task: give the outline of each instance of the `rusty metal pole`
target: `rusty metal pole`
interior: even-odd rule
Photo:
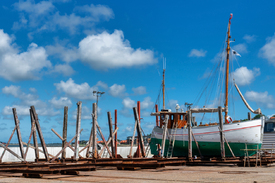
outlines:
[[[112,136],[113,132],[112,120],[111,116],[111,112],[109,112],[107,113],[108,117],[109,127],[110,137],[112,138],[111,143],[112,158],[113,157],[115,157],[115,153],[114,142],[114,137]]]
[[[220,139],[221,155],[222,159],[226,158],[225,157],[225,153],[224,142],[223,125],[223,119],[222,112],[222,108],[220,105],[218,108],[219,117],[219,121],[220,135]]]
[[[17,115],[16,108],[12,108],[14,119],[17,132],[17,136],[20,150],[21,156],[23,158],[24,158],[24,154],[23,150],[24,151],[23,147],[21,134],[19,125],[20,123],[20,122]]]
[[[62,149],[64,148],[67,141],[67,130],[68,114],[68,106],[66,106],[64,107],[64,111],[63,126],[63,137],[62,135],[63,139],[62,144]],[[62,153],[62,159],[66,159],[66,149],[64,149],[64,151]]]
[[[93,139],[92,137],[93,141],[93,158],[96,158],[94,159],[98,158],[97,145],[97,103],[93,103],[93,128],[92,126],[93,134]]]
[[[31,112],[33,116],[34,120],[36,124],[36,126],[40,140],[44,154],[47,162],[49,161],[49,155],[47,150],[45,141],[43,137],[42,131],[38,120],[38,116],[37,114],[34,106],[31,106]]]
[[[118,144],[117,139],[117,132],[115,135],[115,158],[117,158],[117,142]],[[115,110],[115,128],[114,129],[118,128],[117,127],[117,110]]]
[[[75,149],[74,155],[74,159],[77,160],[79,159],[79,146],[80,132],[81,120],[81,116],[82,102],[80,101],[78,102],[77,103],[77,115],[76,130],[75,148],[74,151]]]
[[[191,161],[192,161],[192,133],[191,129],[192,131],[191,126],[192,114],[190,110],[188,112],[188,160]]]
[[[39,159],[39,151],[37,138],[36,129],[35,121],[33,116],[31,112],[31,108],[29,111],[30,111],[31,125],[33,126],[34,124],[33,135],[33,141],[35,149],[34,148],[35,152],[35,161],[37,162]]]

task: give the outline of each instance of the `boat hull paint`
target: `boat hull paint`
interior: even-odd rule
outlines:
[[[249,149],[255,149],[255,151],[248,151],[249,155],[252,155],[256,153],[257,148],[261,148],[263,138],[264,118],[261,119],[236,123],[224,124],[224,133],[225,137],[229,144],[235,156],[244,156],[245,151],[241,150],[246,148]],[[220,139],[220,135],[219,130],[217,124],[216,126],[198,127],[193,127],[192,130],[196,140],[197,140],[202,156],[221,156]],[[175,135],[175,142],[173,150],[173,156],[175,157],[188,156],[188,131],[187,127],[182,129],[177,129]],[[162,144],[162,134],[163,128],[155,127],[152,132],[150,146],[152,155],[158,155],[157,144]],[[168,129],[168,134],[166,139],[164,155],[165,157],[169,146],[169,140],[171,129]],[[199,156],[198,150],[193,138],[192,139],[192,154]],[[228,157],[232,155],[226,143],[225,144],[225,155]]]

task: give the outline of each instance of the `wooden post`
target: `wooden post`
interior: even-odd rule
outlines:
[[[192,114],[190,110],[188,112],[188,160],[191,161],[192,161],[192,133],[191,124]]]
[[[115,152],[114,143],[114,139],[112,135],[113,133],[112,120],[111,116],[111,112],[108,112],[107,115],[108,115],[109,129],[110,137],[112,138],[111,143],[111,144],[112,157],[115,157]]]
[[[165,118],[163,132],[162,142],[161,149],[161,157],[163,157],[164,156],[165,146],[167,132],[167,128],[169,115],[167,114],[166,113]]]
[[[86,156],[88,159],[90,150],[92,144],[93,138],[93,125],[92,125],[89,139],[88,144],[87,150],[86,152]],[[94,123],[94,119],[95,111],[97,109],[94,109],[95,107],[93,103],[93,113],[91,114],[92,116],[93,121],[92,124]]]
[[[23,147],[21,134],[19,125],[20,121],[18,120],[17,111],[16,113],[16,108],[12,108],[14,119],[17,132],[17,136],[20,150],[21,156],[23,158],[24,158],[24,154],[23,150],[24,151]]]
[[[45,158],[47,162],[49,161],[49,157],[48,152],[46,146],[46,144],[44,140],[41,128],[38,120],[38,116],[37,114],[34,106],[31,106],[31,112],[33,116],[34,120],[36,124],[36,126],[40,140],[42,147],[45,157]]]
[[[62,149],[64,148],[67,141],[67,130],[68,114],[68,106],[66,106],[64,107],[64,111],[63,126],[63,137],[62,135],[63,139],[62,144]],[[66,159],[66,149],[64,149],[64,151],[62,153],[62,159]]]
[[[139,143],[140,145],[139,138],[140,140],[139,133],[137,133],[138,139],[137,137],[136,143],[137,141],[137,148],[136,152],[135,157],[141,157],[140,151],[140,147]],[[137,101],[137,109],[139,122],[140,124],[140,101]]]
[[[220,106],[218,107],[219,119],[220,135],[220,139],[221,155],[222,159],[226,158],[225,157],[225,153],[224,142],[223,125],[223,120],[222,111],[222,107]]]
[[[100,128],[98,124],[97,123],[97,128],[101,137],[101,138],[103,141],[108,152],[110,157],[112,157],[112,153],[108,147],[107,143],[103,135],[103,133],[102,133]]]
[[[15,132],[16,128],[16,126],[15,126],[9,139],[6,145],[6,147],[8,147],[11,140]],[[2,161],[2,159],[6,151],[6,149],[4,149],[0,158],[0,164]]]
[[[74,155],[74,159],[77,160],[79,159],[79,146],[80,132],[81,120],[81,116],[82,102],[80,101],[78,102],[77,103],[77,114],[76,129],[75,147]]]
[[[251,120],[251,114],[252,113],[248,112],[248,120]]]
[[[93,158],[96,158],[94,159],[98,158],[97,145],[97,126],[96,128],[97,124],[97,103],[93,103],[93,126],[92,128],[93,132],[93,136],[92,140],[93,144]]]
[[[30,111],[31,125],[34,126],[33,133],[33,142],[35,149],[34,148],[35,152],[35,161],[37,162],[39,159],[39,151],[37,138],[36,131],[35,121],[33,116],[31,112],[31,108],[29,111]]]
[[[115,143],[115,158],[117,158],[117,142],[118,144],[117,139],[117,132],[115,135],[115,141],[114,139]],[[114,129],[118,128],[117,127],[117,110],[115,110],[115,125]]]
[[[135,121],[134,132],[133,133],[131,145],[130,150],[128,157],[131,158],[132,158],[132,149],[134,144],[135,138],[136,129],[137,125],[137,121]]]
[[[142,156],[144,157],[146,156],[144,146],[143,137],[140,124],[140,120],[138,119],[140,119],[138,115],[137,109],[135,106],[133,109],[134,113],[135,121],[137,121],[137,129],[139,144]]]
[[[106,148],[107,148],[109,143],[110,143],[112,138],[110,136],[108,140],[109,141],[107,141],[105,146],[104,146],[99,154],[100,157],[103,153],[105,149]],[[117,133],[118,129],[119,128],[115,129],[115,130],[112,135],[113,136]]]
[[[23,161],[25,160],[11,150],[3,144],[1,143],[0,142],[0,146],[4,148],[5,150],[9,152],[22,161]]]

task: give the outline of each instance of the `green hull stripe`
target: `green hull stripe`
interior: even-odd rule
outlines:
[[[218,142],[198,142],[200,150],[202,154],[202,156],[209,156],[213,157],[222,155],[221,154],[220,143]],[[188,156],[188,141],[178,141],[176,140],[174,145],[173,152],[173,156],[176,157]],[[245,151],[244,151],[240,149],[245,149],[245,143],[229,143],[230,146],[235,156],[236,156],[240,157],[245,156]],[[162,140],[160,139],[152,138],[151,141],[150,146],[151,150],[151,154],[155,155],[159,155],[158,154],[157,144],[161,144]],[[248,145],[247,143],[247,149],[255,149],[255,151],[248,151],[248,154],[251,155],[255,154],[257,150],[257,144],[259,149],[261,148],[261,144],[255,143],[251,144],[250,142]],[[197,148],[196,144],[193,140],[192,145],[192,152],[193,156],[195,155],[199,156],[199,152]],[[226,143],[225,144],[225,155],[228,157],[232,156],[232,155]],[[164,156],[167,156],[167,153],[169,145],[169,140],[166,140],[165,145],[165,151]]]

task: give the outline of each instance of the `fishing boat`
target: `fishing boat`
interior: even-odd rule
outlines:
[[[214,157],[221,156],[221,144],[224,143],[224,154],[226,157],[235,156],[241,157],[247,155],[254,155],[261,147],[263,139],[263,135],[265,120],[264,116],[259,119],[249,119],[245,121],[233,121],[228,114],[228,100],[229,66],[229,59],[231,50],[230,47],[231,38],[230,29],[232,14],[231,14],[229,19],[227,35],[225,47],[225,58],[224,62],[225,74],[225,98],[224,107],[214,108],[193,108],[189,107],[187,111],[180,111],[172,112],[169,110],[165,109],[165,67],[163,70],[163,79],[162,83],[163,99],[163,110],[154,112],[150,115],[156,116],[157,124],[152,130],[150,148],[153,155],[164,157],[177,157],[188,156],[189,146],[188,142],[192,143],[192,152],[193,156],[201,156],[205,157],[209,156]],[[220,110],[220,115],[224,112],[224,117],[219,117],[219,121],[215,123],[203,124],[197,125],[192,115],[195,113],[214,113],[217,115]],[[261,109],[254,110],[249,105],[244,98],[236,84],[234,84],[243,101],[250,111],[256,114],[261,114]],[[189,125],[190,123],[190,130],[192,134],[192,137],[188,136],[188,131]],[[221,134],[222,134],[224,138],[221,142]],[[221,129],[221,124],[224,129]]]

